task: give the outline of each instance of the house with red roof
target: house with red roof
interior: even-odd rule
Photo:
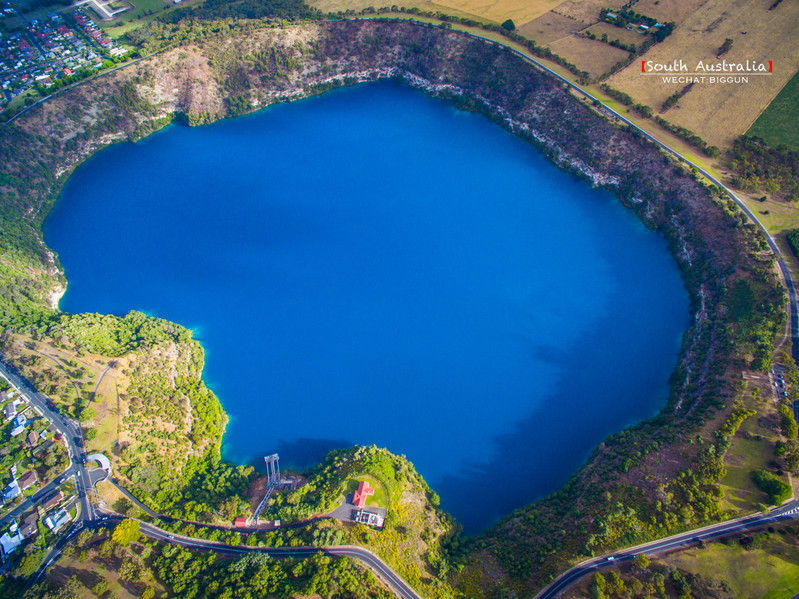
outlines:
[[[367,500],[369,496],[374,495],[375,490],[369,486],[368,482],[364,481],[360,481],[357,489],[353,495],[353,504],[357,507],[361,508],[365,507]]]

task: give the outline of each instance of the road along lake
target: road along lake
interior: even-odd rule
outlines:
[[[482,116],[462,111],[392,81],[355,86],[202,127],[173,125],[137,143],[121,143],[98,153],[75,170],[44,226],[45,242],[58,253],[70,283],[60,306],[64,311],[124,314],[133,308],[192,327],[206,349],[205,378],[231,418],[224,441],[224,458],[256,464],[265,453],[279,452],[283,468],[308,466],[333,447],[373,443],[408,457],[469,533],[479,531],[507,513],[559,488],[605,436],[658,412],[666,402],[683,332],[690,326],[689,299],[663,237],[647,229],[617,199],[556,168],[534,149]]]

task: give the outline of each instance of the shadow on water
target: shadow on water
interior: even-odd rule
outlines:
[[[665,405],[668,389],[665,385],[678,355],[677,342],[639,343],[625,351],[597,352],[597,345],[617,349],[623,346],[616,340],[624,335],[617,319],[612,317],[602,321],[568,351],[536,358],[555,362],[562,371],[555,392],[536,398],[537,410],[518,421],[512,432],[493,438],[494,452],[481,463],[472,462],[438,480],[427,481],[442,499],[442,508],[455,515],[467,534],[477,534],[517,509],[557,491],[587,459],[595,447],[609,435],[635,423],[653,416]],[[637,369],[638,364],[663,364],[659,373],[650,368]],[[666,340],[667,336],[658,331],[651,338]],[[600,375],[605,372],[613,374],[606,380]],[[670,326],[660,324],[665,333]],[[564,438],[572,439],[572,443],[564,444]]]
[[[275,447],[264,448],[261,455],[254,456],[247,460],[247,465],[253,466],[259,471],[264,471],[265,467],[263,457],[275,453],[279,453],[281,469],[292,469],[300,471],[320,463],[326,454],[336,449],[352,447],[353,443],[347,440],[301,438],[289,441],[281,439]]]

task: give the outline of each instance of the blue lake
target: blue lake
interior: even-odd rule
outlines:
[[[594,190],[551,165],[537,151],[479,115],[464,112],[393,82],[352,87],[196,129],[176,124],[135,144],[119,144],[94,155],[71,176],[44,228],[46,243],[59,253],[69,284],[61,309],[123,314],[134,308],[192,327],[208,352],[204,376],[231,417],[222,452],[230,461],[258,463],[265,453],[279,452],[283,468],[309,466],[334,447],[372,443],[408,457],[468,532],[476,532],[518,507],[559,488],[605,436],[658,412],[668,397],[668,379],[677,362],[681,334],[690,325],[688,296],[663,238],[646,228],[610,194]]]

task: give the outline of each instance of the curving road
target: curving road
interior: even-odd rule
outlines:
[[[0,374],[33,406],[44,416],[49,419],[66,440],[70,462],[69,467],[54,480],[0,519],[1,529],[17,518],[26,510],[47,498],[68,478],[74,478],[80,506],[79,515],[51,549],[38,571],[30,580],[29,585],[33,584],[41,577],[45,570],[57,561],[62,553],[64,546],[85,528],[97,528],[122,521],[124,517],[98,515],[87,493],[93,489],[91,473],[83,465],[87,456],[79,423],[63,417],[52,405],[50,399],[35,390],[29,381],[20,375],[14,367],[0,361]],[[391,589],[399,599],[423,599],[409,585],[376,555],[358,546],[278,548],[232,546],[222,543],[174,535],[151,524],[140,523],[142,533],[153,538],[193,549],[239,554],[255,551],[267,553],[276,557],[307,557],[320,552],[333,556],[345,556],[360,561]],[[144,505],[133,495],[109,476],[108,480],[129,498],[153,517],[169,521],[174,519],[164,517]],[[207,526],[199,523],[192,523],[196,526]],[[208,525],[207,528],[223,528]]]
[[[333,557],[347,557],[361,562],[392,590],[399,599],[423,599],[376,555],[365,549],[357,546],[277,548],[273,547],[255,547],[239,545],[229,545],[225,543],[176,535],[151,524],[139,521],[141,533],[156,540],[194,550],[210,551],[232,555],[242,555],[255,552],[264,553],[275,558],[307,558],[320,552]],[[85,527],[80,523],[61,537],[31,582],[35,583],[44,571],[59,559],[64,547],[78,535]],[[99,517],[87,523],[85,528],[95,529],[116,524],[126,519],[118,514]]]
[[[738,533],[799,517],[799,500],[793,500],[765,514],[752,515],[690,531],[652,542],[629,548],[619,552],[591,559],[577,565],[563,573],[552,583],[537,594],[534,599],[553,599],[582,577],[614,564],[629,561],[639,554],[651,555],[666,551],[695,545],[731,534]]]

